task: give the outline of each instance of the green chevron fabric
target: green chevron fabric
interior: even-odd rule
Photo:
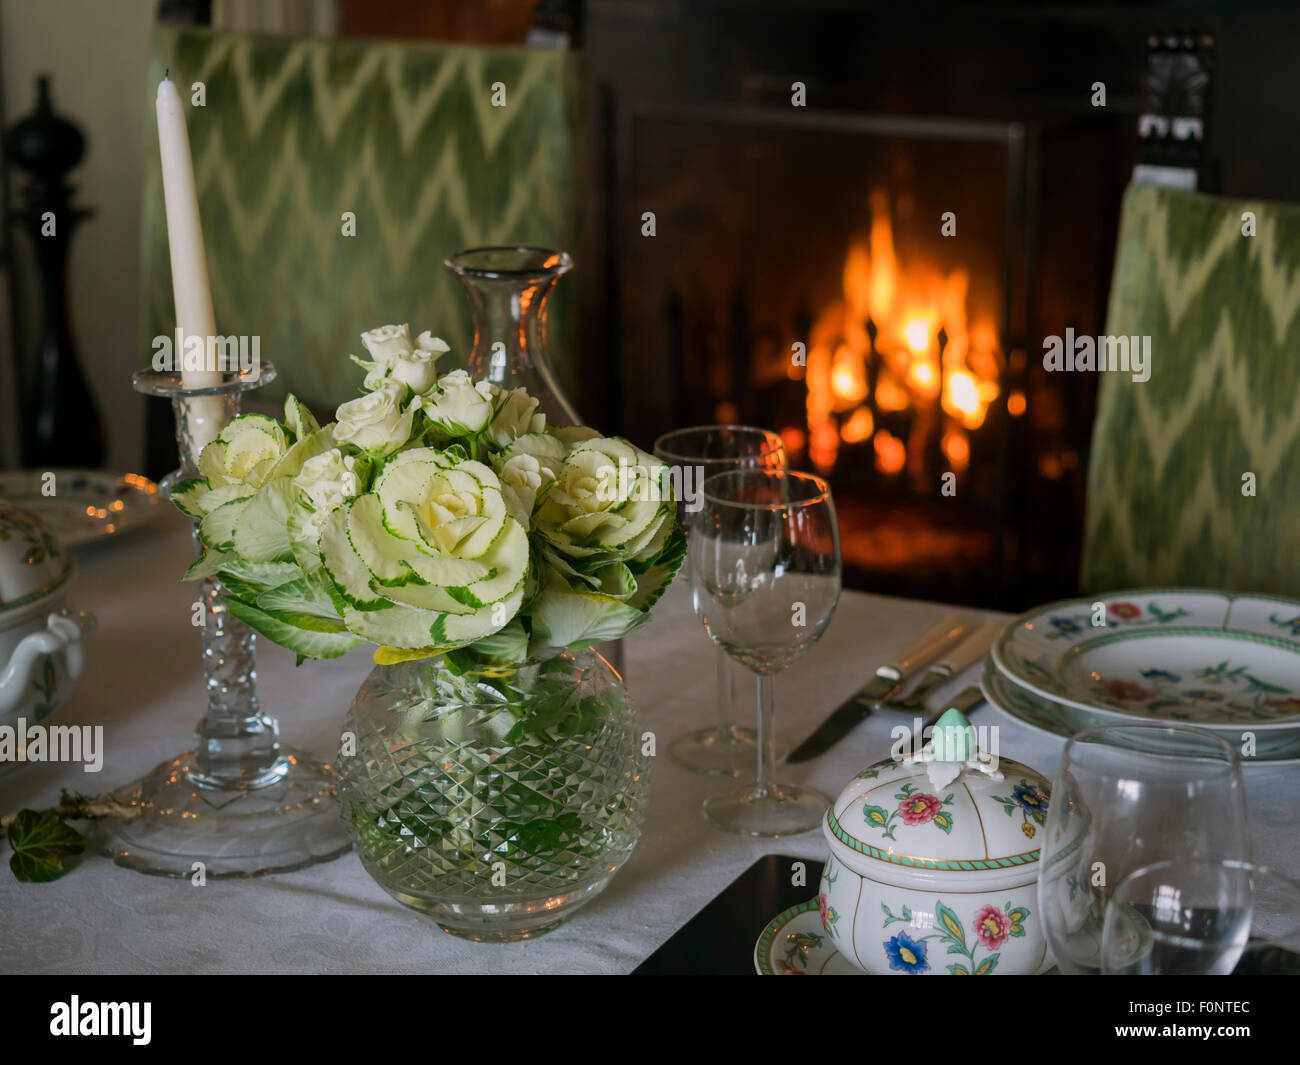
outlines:
[[[459,282],[441,266],[447,254],[481,244],[524,243],[567,249],[575,244],[580,58],[564,51],[305,39],[160,26],[155,32],[150,84],[155,87],[167,67],[185,102],[218,332],[261,337],[261,355],[277,366],[280,380],[256,398],[273,398],[291,389],[314,407],[327,409],[357,394],[358,372],[346,355],[362,351],[358,335],[379,324],[407,321],[414,332],[427,328],[446,339],[463,365],[473,333],[469,308]],[[156,128],[151,121],[143,236],[145,337],[170,334],[175,327]],[[551,353],[562,381],[571,377],[574,296],[559,291],[550,331]],[[204,83],[205,106],[192,106],[192,85]],[[355,236],[344,235],[344,212],[355,215]],[[504,88],[504,107],[492,103],[495,84]]]
[[[1140,586],[1193,585],[1300,597],[1300,253],[1300,206],[1211,197],[1189,192],[1134,185],[1125,195],[1107,325],[1109,335],[1151,336],[1150,380],[1138,384],[1129,374],[1107,373],[1101,384],[1089,471],[1082,586],[1088,591]]]

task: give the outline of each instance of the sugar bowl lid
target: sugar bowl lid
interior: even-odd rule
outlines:
[[[68,580],[73,568],[73,558],[32,514],[0,499],[0,614],[26,606],[50,594]]]
[[[857,872],[896,883],[954,877],[1018,881],[1036,875],[1040,833],[1046,819],[1050,793],[1049,781],[1032,768],[977,747],[974,730],[961,712],[950,708],[936,724],[932,739],[916,756],[879,761],[856,775],[828,810],[822,826],[834,858]]]

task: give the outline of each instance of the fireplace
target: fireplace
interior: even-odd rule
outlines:
[[[1012,297],[1030,287],[1026,237],[1031,204],[1026,176],[1026,131],[1021,124],[943,118],[798,113],[790,107],[728,109],[648,109],[623,116],[627,196],[639,209],[635,253],[623,256],[624,386],[648,439],[660,428],[713,421],[758,424],[781,432],[791,464],[828,477],[838,502],[846,580],[875,590],[985,600],[1004,578],[1010,429],[1027,411],[1024,301]]]
[[[588,27],[600,131],[595,159],[602,196],[588,211],[599,240],[589,246],[583,329],[609,378],[598,386],[622,420],[609,426],[646,445],[668,428],[715,421],[749,422],[781,431],[795,465],[829,477],[839,512],[848,587],[1008,609],[1075,592],[1096,379],[1043,371],[1044,337],[1102,332],[1120,198],[1134,164],[1149,16],[1054,5],[927,13],[875,5],[757,5],[721,0],[655,8],[593,2]],[[1094,106],[1090,88],[1099,80],[1109,87],[1107,106]]]

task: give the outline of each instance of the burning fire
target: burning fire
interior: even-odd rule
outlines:
[[[965,471],[970,457],[969,433],[982,425],[989,405],[999,395],[996,327],[991,319],[979,318],[968,324],[966,307],[969,276],[962,268],[945,275],[923,264],[900,266],[895,252],[888,195],[877,188],[870,196],[872,222],[868,238],[851,246],[843,267],[843,297],[823,310],[811,331],[805,369],[807,436],[800,429],[786,430],[787,443],[806,444],[812,463],[824,473],[834,466],[841,444],[870,444],[878,472],[893,475],[907,470],[923,478],[925,441],[935,435],[952,470]],[[907,440],[881,423],[882,417],[911,411]],[[1017,415],[1023,412],[1023,397],[1019,397]]]

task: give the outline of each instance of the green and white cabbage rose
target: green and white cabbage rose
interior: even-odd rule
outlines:
[[[415,344],[403,324],[372,330],[361,336],[370,360],[353,359],[365,369],[364,394],[339,406],[335,422],[323,427],[290,395],[283,422],[253,413],[236,418],[200,455],[197,477],[175,486],[172,502],[198,521],[205,551],[186,576],[219,578],[230,612],[264,636],[304,657],[333,657],[369,641],[379,663],[439,654],[473,663],[514,664],[552,648],[577,649],[624,635],[642,624],[682,563],[685,545],[656,460],[628,443],[580,426],[552,427],[524,389],[504,390],[457,370],[436,377],[434,365],[448,345],[425,331]]]

